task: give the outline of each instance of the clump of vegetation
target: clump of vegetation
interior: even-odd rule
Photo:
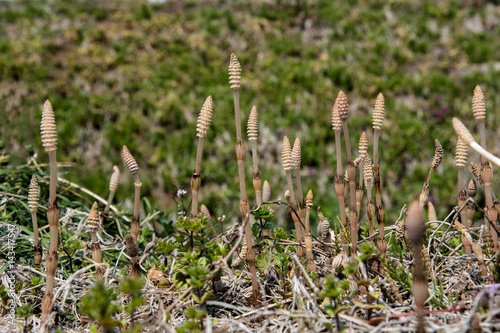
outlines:
[[[301,172],[311,144],[305,132],[291,144],[288,136],[266,118],[257,123],[256,106],[250,112],[247,132],[253,155],[252,169],[245,162],[247,150],[241,127],[245,115],[240,109],[240,97],[254,93],[236,55],[231,53],[229,60],[229,82],[233,97],[236,143],[236,160],[222,159],[217,162],[225,175],[224,183],[239,186],[239,191],[227,196],[227,210],[211,206],[212,186],[201,186],[202,151],[205,139],[219,139],[218,131],[207,131],[212,122],[213,103],[211,94],[205,101],[196,124],[198,143],[190,195],[180,186],[174,198],[178,211],[170,215],[153,207],[148,195],[142,195],[138,164],[151,164],[133,136],[119,136],[139,153],[137,161],[122,142],[111,142],[116,151],[122,145],[122,158],[134,180],[134,199],[127,202],[119,194],[116,207],[111,204],[118,186],[119,172],[115,166],[110,183],[108,200],[101,198],[99,187],[85,187],[56,176],[59,168],[70,174],[75,170],[56,162],[57,134],[52,106],[47,100],[42,108],[41,141],[50,163],[41,165],[33,155],[24,166],[8,162],[9,150],[2,149],[0,164],[0,239],[7,244],[1,251],[0,272],[5,283],[0,290],[0,325],[10,330],[43,330],[125,332],[158,331],[198,332],[268,329],[274,331],[316,332],[329,330],[378,331],[409,330],[420,332],[432,330],[478,331],[483,328],[494,329],[497,325],[498,291],[494,283],[500,283],[500,263],[498,257],[498,216],[500,205],[493,191],[493,164],[498,165],[498,158],[486,149],[486,107],[484,94],[478,86],[474,91],[472,110],[479,127],[480,145],[457,116],[449,122],[457,132],[458,205],[437,213],[430,200],[431,176],[437,173],[450,149],[436,140],[432,162],[422,150],[420,158],[431,167],[426,179],[422,172],[417,189],[424,183],[418,200],[413,200],[418,190],[401,193],[398,218],[386,215],[384,206],[391,191],[380,182],[396,164],[385,157],[391,141],[384,140],[393,109],[390,100],[379,92],[372,115],[373,132],[359,125],[349,109],[348,95],[342,91],[328,101],[332,109],[332,131],[325,132],[331,141],[335,140],[336,160],[332,155],[322,175],[330,190],[335,189],[337,199],[316,207],[319,219],[316,223],[312,189],[304,197]],[[257,145],[258,126],[280,133],[283,173],[266,166],[270,154],[277,155],[279,144]],[[467,198],[464,183],[468,157],[465,144],[481,154],[481,166],[472,170],[480,185],[469,181]],[[149,5],[143,4],[128,24],[153,18]],[[272,198],[268,181],[264,181],[261,194],[261,176],[286,189],[283,200],[279,195]],[[214,118],[230,118],[222,110],[230,109],[230,97],[223,98]],[[246,177],[253,175],[255,206],[247,195]],[[361,133],[357,158],[350,143],[351,137]],[[474,199],[479,187],[484,192],[485,202]],[[47,212],[47,217],[38,221],[37,209]],[[72,132],[64,132],[64,142],[73,140]],[[316,201],[326,202],[321,189]],[[317,236],[310,230],[313,224],[318,224]],[[107,206],[100,214],[97,201]],[[261,16],[271,18],[263,5]],[[68,158],[65,150],[59,157],[63,161]],[[355,89],[343,80],[348,92]],[[103,30],[96,40],[107,38]],[[107,182],[107,177],[99,174],[100,182]],[[482,220],[482,225],[472,225],[473,220]],[[46,263],[45,272],[39,264],[44,259]],[[232,208],[237,200],[239,213]],[[428,218],[424,216],[424,207],[428,207]],[[186,176],[193,170],[186,166]],[[210,166],[205,173],[210,179]],[[373,163],[369,153],[371,142]]]
[[[145,228],[141,234],[139,218],[141,184],[138,178],[139,166],[127,148],[123,145],[123,159],[135,181],[134,212],[125,244],[105,230],[95,201],[86,217],[92,259],[78,253],[78,263],[72,259],[79,247],[69,254],[66,240],[61,245],[71,268],[69,272],[57,268],[59,229],[59,214],[53,215],[57,205],[54,198],[56,128],[51,105],[46,101],[42,123],[42,139],[51,156],[48,216],[50,231],[49,255],[44,299],[40,304],[18,295],[26,302],[17,314],[24,319],[24,327],[69,328],[62,321],[74,316],[88,316],[91,330],[138,332],[144,330],[176,327],[179,332],[202,331],[209,328],[231,326],[234,319],[213,310],[227,308],[244,314],[272,307],[279,308],[262,315],[265,320],[272,319],[296,331],[334,329],[340,330],[355,324],[358,331],[377,326],[392,326],[391,319],[407,315],[411,320],[397,324],[427,331],[429,322],[436,326],[443,314],[462,312],[477,317],[477,309],[465,292],[496,280],[499,275],[493,232],[498,233],[496,222],[489,219],[488,208],[483,211],[472,198],[476,187],[469,186],[471,196],[441,221],[433,210],[428,225],[424,225],[423,208],[427,205],[432,174],[440,166],[444,153],[442,145],[436,139],[434,159],[418,201],[413,201],[408,210],[404,206],[399,220],[385,232],[382,204],[377,214],[378,236],[373,225],[372,179],[376,178],[376,164],[372,165],[367,150],[366,134],[361,136],[361,152],[356,164],[348,153],[347,183],[344,188],[341,160],[337,160],[337,179],[335,184],[339,201],[345,212],[332,225],[317,207],[320,220],[317,238],[312,235],[310,225],[313,196],[311,189],[303,199],[300,173],[295,173],[295,182],[300,193],[295,192],[292,171],[300,168],[301,151],[300,140],[295,140],[293,150],[286,135],[283,140],[282,159],[288,189],[285,200],[270,200],[269,188],[255,208],[250,209],[246,195],[243,140],[238,136],[236,149],[240,180],[241,219],[228,227],[218,218],[219,231],[215,231],[207,206],[192,209],[188,217],[182,208],[175,218],[173,233],[161,236]],[[462,254],[471,260],[467,266],[479,276],[476,286],[462,286],[459,291],[446,280],[446,270],[463,264]],[[340,149],[340,133],[346,126],[347,97],[341,91],[333,108],[332,125]],[[211,97],[202,109],[197,128],[200,139],[194,175],[200,175],[201,149],[212,115]],[[296,233],[289,234],[273,224],[276,208],[288,206]],[[38,197],[45,190],[37,188],[36,177],[32,175],[27,197],[15,195],[18,200],[24,200],[33,220]],[[473,227],[467,227],[469,203],[473,204],[488,222],[481,229],[483,234],[478,239]],[[355,185],[356,174],[365,176],[367,195],[366,212],[358,211],[359,186]],[[455,117],[453,122],[460,139],[474,147],[472,135]],[[414,313],[395,313],[387,307],[388,302],[403,306],[412,302],[416,305]],[[74,233],[70,238],[81,238],[79,223],[65,222],[61,233],[72,227]],[[37,255],[25,266],[18,264],[21,271],[37,272]],[[375,134],[383,129],[379,105],[374,112]],[[81,288],[79,297],[72,297],[70,290],[75,281],[88,286]],[[457,155],[461,174],[467,158],[460,146]],[[106,269],[102,263],[103,253],[116,263],[113,269]],[[483,185],[491,182],[486,169],[490,163],[485,161],[481,175]],[[168,291],[164,297],[143,299],[158,289]],[[34,230],[26,236],[38,244],[38,231]],[[458,325],[472,329],[472,322],[464,318]],[[129,267],[120,260],[125,249],[130,261]],[[184,193],[178,190],[179,207],[184,207]],[[143,223],[153,223],[157,212],[143,219]],[[147,270],[148,285],[143,285],[141,270]],[[359,224],[358,215],[367,217],[368,226]],[[87,266],[96,266],[96,276],[89,275]],[[382,195],[379,180],[375,187],[376,198]],[[77,188],[109,204],[88,189]],[[56,294],[54,290],[56,272],[60,277]],[[233,69],[231,82],[234,90],[234,76],[241,71]],[[492,317],[482,318],[488,325],[493,324]],[[291,319],[299,313],[306,313],[305,318]],[[111,192],[117,188],[115,171]],[[63,309],[68,301],[78,307]],[[153,240],[143,248],[144,240],[152,236]],[[19,293],[26,285],[22,283],[16,286]],[[486,246],[486,258],[478,243]],[[232,54],[231,66],[235,66],[237,59]],[[192,204],[198,205],[197,190]],[[248,329],[249,322],[237,322]],[[344,198],[351,197],[349,209]],[[495,156],[487,152],[486,157],[495,160]],[[457,305],[458,295],[465,301]],[[35,318],[38,310],[42,313],[40,319]],[[36,254],[37,246],[28,249]],[[38,289],[30,288],[34,297]],[[52,310],[53,302],[61,303]],[[32,325],[26,320],[34,317]],[[481,317],[474,325],[481,325]],[[256,130],[252,128],[252,141]]]

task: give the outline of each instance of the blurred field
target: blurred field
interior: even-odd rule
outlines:
[[[326,215],[333,218],[338,209],[333,188],[335,168],[334,134],[331,128],[331,108],[339,89],[347,94],[350,104],[349,130],[356,148],[361,131],[366,130],[371,144],[371,112],[378,92],[385,94],[386,119],[381,138],[382,188],[388,219],[392,224],[403,204],[418,196],[433,158],[435,138],[440,140],[445,150],[444,161],[431,181],[431,194],[440,215],[447,214],[456,202],[455,136],[451,124],[451,116],[457,116],[472,129],[471,97],[474,88],[478,83],[486,94],[488,147],[495,155],[500,153],[499,113],[500,95],[500,5],[494,1],[319,1],[169,1],[165,3],[93,1],[0,2],[0,100],[2,140],[13,165],[25,163],[28,156],[37,153],[41,162],[48,160],[41,147],[39,125],[43,101],[50,98],[55,110],[59,136],[58,161],[73,163],[62,176],[105,197],[113,163],[125,171],[120,156],[121,146],[126,144],[140,164],[144,195],[155,205],[168,210],[176,209],[171,197],[183,186],[188,190],[196,152],[196,118],[205,98],[211,94],[215,103],[213,123],[205,143],[200,200],[219,215],[238,211],[237,167],[234,154],[235,136],[233,102],[227,72],[230,53],[234,51],[243,67],[241,98],[244,125],[253,104],[259,109],[261,177],[270,181],[274,197],[283,196],[285,178],[281,168],[280,148],[283,135],[301,138],[304,187],[314,189],[315,199]],[[117,201],[131,200],[133,184],[124,171]],[[248,157],[247,182],[252,202],[251,161]],[[478,161],[479,157],[471,152],[471,160]]]

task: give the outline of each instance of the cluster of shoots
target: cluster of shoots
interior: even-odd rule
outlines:
[[[299,211],[299,207],[295,198],[295,193],[293,185],[292,176],[292,170],[294,170],[297,163],[294,159],[294,157],[297,157],[297,153],[292,157],[292,148],[290,144],[289,140],[287,136],[283,137],[282,152],[282,160],[283,170],[285,171],[287,180],[289,201],[291,209],[290,212],[294,225],[296,233],[297,241],[302,243],[303,239],[303,232],[302,223]],[[297,255],[301,258],[305,255],[302,247],[298,245],[297,250]],[[299,198],[303,195],[299,192]],[[300,159],[300,152],[299,155]]]
[[[232,52],[230,59],[230,63],[228,68],[230,85],[233,92],[235,116],[236,134],[236,145],[235,149],[238,167],[240,191],[240,212],[242,216],[242,222],[244,226],[244,235],[247,248],[246,260],[250,268],[250,273],[252,281],[252,296],[251,298],[256,300],[260,298],[260,294],[257,279],[257,271],[255,261],[255,253],[253,249],[253,244],[249,214],[249,205],[246,190],[244,164],[246,150],[244,142],[242,138],[241,121],[241,117],[239,101],[239,90],[241,82],[241,65],[236,57]]]
[[[485,202],[486,206],[485,209],[488,222],[485,225],[485,229],[489,229],[491,223],[496,230],[497,228],[498,211],[494,206],[494,194],[491,187],[493,175],[491,162],[500,167],[500,159],[489,152],[486,148],[486,131],[485,127],[486,111],[484,95],[480,87],[476,86],[473,94],[472,105],[473,114],[479,130],[480,144],[475,141],[471,133],[463,123],[458,119],[454,117],[452,120],[453,127],[458,136],[458,138],[475,151],[481,155],[481,169],[471,162],[472,170],[475,176],[484,188]],[[498,236],[496,232],[491,232],[495,252],[498,251]],[[462,219],[466,227],[470,226],[469,221],[472,215],[466,213]],[[466,196],[462,193],[462,199],[466,199]],[[459,183],[459,188],[463,184]],[[464,181],[459,178],[459,181]]]
[[[385,253],[386,245],[384,233],[384,212],[382,204],[378,155],[378,149],[379,133],[384,121],[385,108],[383,94],[378,94],[373,115],[374,140],[373,149],[374,163],[372,164],[368,151],[368,139],[365,131],[361,135],[358,148],[359,155],[355,160],[352,155],[347,122],[349,113],[348,99],[344,92],[340,91],[335,101],[332,111],[332,125],[335,135],[337,161],[337,172],[335,180],[335,191],[337,196],[342,226],[342,242],[345,248],[349,237],[351,241],[351,253],[356,254],[357,249],[359,226],[359,219],[363,197],[363,179],[367,193],[367,203],[366,212],[369,224],[369,232],[371,237],[375,232],[375,216],[378,220],[379,232],[379,242],[378,246],[381,253]],[[344,136],[347,162],[346,179],[349,186],[344,186],[343,177],[342,151],[341,134],[344,130]],[[356,186],[356,169],[359,169],[359,175],[358,186]],[[375,205],[372,198],[372,189],[375,185]],[[347,198],[349,198],[350,205],[346,206]],[[350,228],[350,235],[345,234]]]
[[[385,105],[384,96],[380,93],[377,97],[373,113],[373,161],[369,153],[368,135],[364,132],[360,135],[357,158],[353,156],[348,130],[349,104],[344,92],[340,90],[332,109],[332,127],[335,136],[336,154],[336,173],[334,186],[338,202],[341,226],[339,238],[331,232],[329,221],[317,206],[320,222],[317,229],[318,239],[324,245],[321,249],[331,253],[334,247],[340,250],[335,259],[329,257],[326,262],[334,272],[341,267],[346,267],[349,254],[354,258],[358,255],[358,233],[365,185],[366,192],[366,216],[369,227],[369,238],[376,237],[378,223],[378,237],[377,246],[381,257],[385,256],[387,248],[384,226],[385,218],[381,189],[379,147],[380,131],[384,123]],[[492,253],[498,251],[497,233],[490,230],[489,223],[496,228],[499,205],[494,202],[495,196],[491,188],[492,180],[492,163],[500,166],[500,160],[486,150],[485,120],[486,116],[484,98],[480,87],[475,88],[473,100],[473,112],[479,128],[481,145],[476,142],[469,131],[459,119],[453,118],[453,126],[458,135],[454,160],[458,170],[458,205],[460,209],[460,222],[455,220],[453,224],[456,230],[460,232],[466,256],[474,253],[487,271],[480,245],[472,238],[470,231],[474,215],[474,205],[469,205],[477,192],[477,184],[472,178],[466,186],[465,173],[469,146],[481,155],[481,169],[471,161],[472,170],[479,184],[484,186],[487,220],[484,231],[485,244],[491,244]],[[424,332],[424,305],[427,295],[427,284],[423,270],[429,270],[427,249],[423,245],[424,225],[423,210],[427,205],[429,222],[439,221],[434,206],[429,200],[431,176],[443,159],[443,146],[435,139],[435,152],[432,164],[418,201],[413,201],[396,228],[396,242],[411,245],[414,261],[414,280],[413,289],[418,318],[417,332]],[[296,234],[296,258],[306,259],[307,267],[311,273],[317,270],[313,252],[313,239],[310,223],[313,204],[313,191],[309,190],[304,198],[301,176],[301,142],[297,137],[292,146],[288,137],[284,135],[282,145],[282,166],[286,176],[287,199]],[[229,84],[233,90],[236,131],[236,143],[235,150],[238,167],[240,198],[239,206],[241,215],[240,240],[244,237],[240,254],[233,263],[233,267],[244,261],[248,264],[252,285],[252,297],[256,302],[260,297],[251,227],[249,202],[246,191],[245,166],[246,148],[242,137],[239,92],[241,84],[241,67],[235,55],[231,54],[229,69]],[[42,112],[41,130],[43,146],[50,159],[50,194],[47,214],[50,228],[50,244],[46,258],[46,288],[42,303],[42,324],[48,319],[53,303],[53,288],[58,259],[58,234],[59,212],[56,201],[57,166],[56,161],[57,140],[54,115],[50,102],[46,100]],[[130,277],[141,277],[138,242],[140,230],[139,212],[141,183],[138,175],[140,167],[125,144],[122,149],[123,160],[134,180],[135,187],[133,216],[129,234],[125,238],[125,245],[130,261]],[[196,128],[198,143],[195,167],[191,179],[192,202],[190,218],[204,216],[210,219],[210,213],[204,204],[199,208],[199,192],[201,184],[201,165],[203,145],[212,120],[213,108],[212,96],[208,96],[201,109]],[[258,119],[257,108],[253,105],[248,119],[247,130],[248,139],[251,144],[253,164],[252,172],[256,206],[268,202],[272,196],[269,183],[261,180],[257,147],[258,139]],[[98,278],[105,274],[98,232],[102,226],[97,203],[93,203],[87,221],[87,228],[91,238],[90,247]],[[36,176],[32,176],[29,190],[28,205],[32,215],[34,235],[34,263],[40,265],[42,258],[42,250],[38,233],[37,210],[40,193]],[[113,166],[113,173],[110,180],[108,201],[101,216],[107,218],[118,185],[120,172],[117,166]],[[343,148],[347,158],[344,179]],[[382,267],[379,272],[385,276]],[[373,200],[372,191],[376,194]]]
[[[41,326],[46,325],[53,307],[53,293],[55,276],[58,264],[59,214],[56,195],[57,181],[57,163],[56,159],[57,143],[57,136],[54,112],[51,103],[47,100],[42,108],[41,133],[42,144],[49,157],[50,180],[49,187],[49,201],[47,213],[47,218],[49,223],[50,237],[49,248],[45,259],[46,265],[46,282],[45,293],[42,300],[42,307]],[[138,176],[139,167],[126,146],[123,146],[123,159],[135,181],[135,190],[134,213],[131,229],[132,233],[127,239],[127,249],[131,258],[131,276],[140,276],[140,270],[136,260],[138,251],[136,242],[139,232],[139,222],[140,182]],[[94,203],[88,217],[87,227],[91,237],[90,247],[93,261],[96,265],[96,276],[102,276],[105,270],[102,264],[102,255],[99,243],[98,233],[101,226],[97,203]],[[42,258],[42,248],[40,243],[37,218],[37,213],[40,194],[37,178],[33,175],[29,186],[28,205],[32,216],[34,235],[34,265],[40,265]],[[110,192],[103,216],[107,218],[111,204],[117,189],[120,173],[118,167],[114,165],[109,188]]]

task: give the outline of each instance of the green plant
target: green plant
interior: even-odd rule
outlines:
[[[184,313],[188,320],[182,326],[177,328],[177,333],[189,333],[187,332],[199,333],[204,332],[203,321],[206,317],[207,313],[203,310],[195,307],[189,307]]]
[[[113,318],[120,310],[120,306],[116,303],[116,298],[118,294],[113,288],[106,288],[103,281],[97,280],[93,288],[89,290],[81,300],[80,304],[81,312],[97,322],[98,327],[102,328],[103,332],[108,333],[114,332],[116,327],[117,328],[122,326],[121,322]],[[93,328],[96,333],[98,328]]]
[[[143,281],[139,278],[132,278],[126,280],[120,285],[119,290],[123,293],[129,296],[130,299],[128,303],[124,308],[125,312],[129,314],[131,318],[130,321],[131,327],[130,332],[139,332],[142,325],[136,324],[135,319],[135,311],[137,307],[141,306],[144,302],[142,295],[142,289],[144,285]]]
[[[212,264],[224,256],[228,251],[227,247],[208,237],[213,229],[209,226],[211,221],[203,214],[198,214],[198,216],[191,218],[179,216],[177,221],[174,225],[176,233],[173,239],[166,240],[164,239],[159,242],[157,251],[167,256],[174,256],[176,260],[174,267],[173,284],[175,288],[179,289],[192,288],[191,294],[195,301],[201,306],[207,301],[214,291],[213,284],[220,275],[212,276]]]
[[[16,313],[19,317],[24,318],[24,327],[23,332],[28,332],[29,329],[28,324],[28,319],[32,314],[32,305],[30,304],[24,304],[21,306],[16,308]]]
[[[341,305],[341,295],[349,290],[349,281],[345,279],[340,281],[336,276],[332,275],[328,275],[325,280],[324,287],[326,288],[322,291],[321,291],[319,296],[324,299],[328,299],[330,304],[326,305],[325,309],[327,312],[335,317],[338,331],[342,331],[343,327],[340,323],[338,314],[342,311],[348,309],[349,307],[345,305]]]

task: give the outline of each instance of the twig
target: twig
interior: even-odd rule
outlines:
[[[297,265],[298,265],[302,272],[304,277],[312,289],[316,297],[317,295],[318,297],[319,290],[314,284],[313,282],[307,273],[307,272],[303,266],[295,253],[291,253],[291,255]]]

